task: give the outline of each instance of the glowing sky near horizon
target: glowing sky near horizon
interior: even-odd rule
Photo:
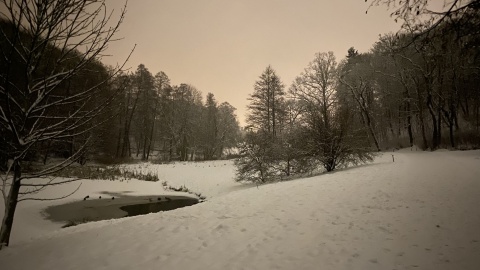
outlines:
[[[270,64],[277,72],[287,89],[295,77],[301,73],[317,52],[334,51],[338,62],[344,58],[348,49],[353,46],[360,52],[368,51],[381,34],[398,31],[401,23],[395,23],[386,7],[372,7],[366,15],[369,4],[362,0],[203,0],[129,0],[126,17],[118,36],[124,39],[111,44],[107,52],[113,56],[104,58],[102,62],[112,65],[123,60],[136,43],[136,48],[127,65],[133,72],[139,64],[143,64],[154,74],[162,70],[168,75],[174,85],[185,83],[193,85],[205,95],[211,91],[220,102],[226,101],[236,107],[240,123],[244,125],[248,95],[253,91],[253,85],[265,68]],[[107,0],[107,8],[118,11],[124,3],[118,0]]]

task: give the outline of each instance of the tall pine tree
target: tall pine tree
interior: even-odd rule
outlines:
[[[271,66],[268,66],[261,75],[254,85],[254,92],[249,96],[250,105],[248,105],[249,113],[247,117],[247,122],[249,126],[256,130],[269,135],[272,139],[277,136],[282,124],[284,96],[285,95],[284,86],[275,71]]]

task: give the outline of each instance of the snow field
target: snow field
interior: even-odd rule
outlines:
[[[235,172],[235,167],[232,160],[218,160],[220,161],[197,162],[178,162],[170,164],[155,165],[149,163],[124,165],[124,168],[130,171],[137,171],[146,174],[150,173],[158,175],[160,182],[167,181],[168,185],[175,187],[185,186],[192,191],[201,193],[209,198],[218,196],[238,189],[242,189],[252,186],[234,182]]]
[[[395,164],[391,160],[391,152],[380,156],[371,164],[313,177],[256,187],[244,188],[233,182],[232,163],[217,168],[206,162],[203,167],[194,167],[195,163],[184,165],[183,170],[174,170],[178,165],[148,165],[143,169],[157,171],[173,186],[185,184],[189,189],[207,195],[207,201],[190,207],[142,216],[90,223],[57,231],[32,241],[15,244],[0,252],[0,267],[4,269],[227,269],[480,269],[480,211],[480,151],[458,152],[419,152],[401,151],[395,153]],[[117,191],[131,190],[143,184],[118,187]],[[161,184],[162,179],[150,187]]]

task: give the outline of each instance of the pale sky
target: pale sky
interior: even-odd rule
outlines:
[[[205,95],[209,92],[213,93],[219,102],[227,101],[237,108],[237,115],[242,126],[244,123],[248,96],[253,90],[253,85],[266,67],[270,65],[275,69],[288,90],[294,78],[300,74],[317,52],[334,51],[338,62],[344,58],[349,48],[353,46],[360,52],[368,51],[381,34],[397,31],[401,25],[394,22],[385,7],[373,7],[365,14],[369,4],[362,0],[129,0],[126,17],[118,36],[124,39],[111,44],[107,52],[114,56],[104,58],[102,62],[112,65],[124,59],[133,46],[137,46],[127,65],[133,72],[140,63],[144,64],[152,74],[163,71],[167,74],[174,85],[185,83],[193,85]],[[107,8],[119,10],[124,2],[120,0],[107,0]]]

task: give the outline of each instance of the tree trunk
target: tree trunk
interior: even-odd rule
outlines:
[[[460,129],[458,118],[458,106],[454,113],[453,119],[455,127],[456,132],[457,131],[461,130]]]
[[[13,165],[14,171],[14,176],[5,205],[5,211],[0,232],[0,250],[4,246],[8,246],[9,244],[10,236],[13,224],[15,211],[18,201],[18,197],[21,184],[19,179],[21,175],[21,169],[19,161],[15,161]]]
[[[442,121],[441,108],[439,108],[437,112],[438,113],[437,124],[438,129],[437,136],[437,146],[440,146],[442,137]]]
[[[424,150],[428,148],[429,147],[427,138],[426,134],[425,125],[424,112],[423,101],[421,95],[420,90],[417,86],[417,95],[419,114],[420,126],[422,138],[423,145],[422,148]]]
[[[410,93],[407,88],[405,92],[405,106],[407,117],[407,130],[409,138],[410,147],[412,147],[414,142],[413,135],[411,119],[412,119],[411,106]]]
[[[47,144],[44,155],[43,159],[43,163],[45,166],[48,158],[48,154],[50,149],[51,142],[50,139],[47,143]]]
[[[270,99],[270,87],[268,84],[267,89],[267,130],[270,137],[271,133],[271,116],[270,118],[271,113],[270,104],[271,106]]]
[[[124,157],[128,154],[129,159],[131,156],[131,150],[129,136],[130,138],[130,130],[131,124],[136,107],[138,100],[139,96],[138,92],[134,101],[133,106],[131,110],[130,115],[128,115],[128,105],[130,101],[130,94],[128,97],[128,101],[127,105],[125,125],[122,152],[122,157]]]
[[[146,160],[148,159],[147,156],[147,147],[148,143],[147,145],[148,138],[146,134],[144,134],[143,147],[142,156],[142,160]]]
[[[287,176],[290,176],[290,172],[291,174],[290,169],[290,165],[291,167],[290,162],[290,158],[287,158],[287,173],[286,171]]]
[[[181,161],[187,161],[188,157],[187,148],[187,141],[186,136],[187,135],[183,134],[181,148]]]
[[[393,136],[391,137],[395,137],[396,135],[393,127],[392,120],[393,122],[392,118],[392,115],[391,110],[387,110],[388,119],[388,123],[391,135]]]
[[[156,101],[154,109],[153,114],[152,126],[151,126],[149,142],[147,152],[147,161],[149,158],[151,149],[154,144],[153,134],[154,134],[157,110],[158,105],[158,101]]]
[[[456,119],[455,118],[455,109],[452,107],[455,107],[451,104],[450,103],[449,110],[449,111],[444,110],[444,115],[447,121],[446,121],[448,126],[449,132],[450,147],[455,148],[454,130],[455,124]]]
[[[365,124],[368,129],[373,140],[377,151],[381,151],[378,140],[372,125],[371,117],[369,113],[369,111],[366,105],[366,100],[364,96],[363,95],[363,91],[360,93],[357,92],[354,87],[348,86],[354,98],[358,105],[359,105],[362,122]]]
[[[431,150],[434,150],[439,146],[437,141],[438,137],[437,132],[438,134],[437,118],[433,109],[432,101],[432,99],[430,92],[427,98],[427,106],[432,119],[432,125],[433,129],[432,138],[432,146]]]
[[[371,135],[374,142],[376,148],[379,153],[381,151],[377,137],[373,128],[369,114],[366,112],[365,111],[366,122]]]
[[[74,138],[76,137],[72,136],[70,141],[69,144],[69,153],[68,158],[69,158],[75,153],[74,140]]]
[[[420,120],[420,124],[422,139],[423,144],[422,149],[424,150],[428,148],[429,147],[428,142],[426,135],[425,123],[424,119],[423,108],[420,108],[419,115]]]
[[[479,108],[480,106],[478,104],[478,97],[476,100],[476,108],[475,112],[476,116],[476,129],[477,133],[479,131],[480,123],[480,112]]]
[[[454,128],[453,121],[450,121],[449,126],[449,134],[451,146],[453,148],[455,148],[454,133]]]
[[[151,135],[149,141],[147,152],[147,156],[146,159],[148,160],[150,156],[150,152],[155,150],[154,149],[154,147],[152,150],[152,145],[156,144],[155,143],[154,138],[153,140],[153,135]]]
[[[272,138],[276,139],[276,106],[275,93],[275,89],[276,88],[272,89],[272,136],[273,134]]]
[[[410,113],[408,113],[407,118],[407,131],[408,131],[410,147],[412,147],[414,143],[413,133],[412,129],[411,118],[412,118]]]
[[[136,146],[136,155],[137,159],[140,153],[140,151],[141,145],[140,140],[135,140]]]
[[[399,106],[398,110],[399,112],[398,122],[397,129],[397,138],[400,138],[402,135],[402,126],[403,128],[402,121],[402,106]]]
[[[127,156],[128,154],[129,158],[131,156],[130,149],[130,142],[129,137],[130,137],[129,133],[130,127],[130,123],[132,119],[130,116],[130,119],[125,122],[125,125],[123,137],[123,143],[122,147],[121,156],[123,158]]]

